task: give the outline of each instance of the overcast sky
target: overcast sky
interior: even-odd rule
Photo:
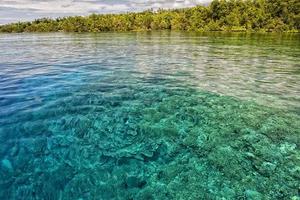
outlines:
[[[117,13],[131,11],[139,11],[151,8],[157,9],[158,8],[171,8],[188,7],[209,2],[211,0],[0,0],[0,24],[21,21],[30,21],[37,18],[46,17],[54,17],[74,15],[87,15],[93,13]]]

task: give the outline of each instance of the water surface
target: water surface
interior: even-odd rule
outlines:
[[[0,195],[1,199],[222,199],[289,199],[299,197],[300,152],[299,148],[300,120],[300,41],[299,35],[251,34],[203,34],[172,32],[151,32],[153,33],[49,34],[0,34]]]

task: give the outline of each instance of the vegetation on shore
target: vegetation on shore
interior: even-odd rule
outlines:
[[[160,10],[156,11],[150,10],[138,13],[114,14],[94,14],[87,16],[76,16],[53,19],[45,18],[36,20],[32,22],[20,22],[0,26],[0,32],[56,32],[60,31],[67,32],[91,32],[114,31],[168,30],[206,31],[252,31],[285,32],[299,32],[300,26],[300,0],[214,0],[207,6],[198,6],[191,8],[168,10]]]

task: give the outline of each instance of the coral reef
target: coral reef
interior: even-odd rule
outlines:
[[[172,199],[299,199],[300,149],[300,119],[299,115],[260,105],[250,101],[242,101],[235,98],[192,89],[168,89],[160,87],[138,87],[136,88],[120,89],[112,95],[107,91],[101,94],[94,94],[94,88],[68,98],[64,98],[33,113],[16,115],[5,125],[0,128],[1,157],[0,180],[0,199],[7,199]]]

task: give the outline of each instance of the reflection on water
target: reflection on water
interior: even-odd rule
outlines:
[[[0,75],[2,79],[10,78],[19,78],[44,74],[54,76],[59,76],[63,73],[92,73],[96,71],[102,73],[119,73],[134,76],[138,79],[146,79],[173,78],[179,81],[183,84],[235,97],[254,100],[260,104],[294,110],[299,110],[300,91],[299,87],[300,83],[300,44],[299,35],[243,34],[232,34],[228,35],[220,34],[189,34],[168,32],[160,33],[130,33],[84,34],[66,35],[62,34],[22,35],[1,35],[1,68]],[[16,63],[24,66],[15,67]],[[73,67],[79,65],[81,67]]]
[[[0,34],[0,199],[278,199],[297,199],[299,195],[299,170],[300,118],[299,114],[300,54],[300,44],[299,35],[245,34],[203,34],[172,32],[154,32],[150,33],[53,34]]]

